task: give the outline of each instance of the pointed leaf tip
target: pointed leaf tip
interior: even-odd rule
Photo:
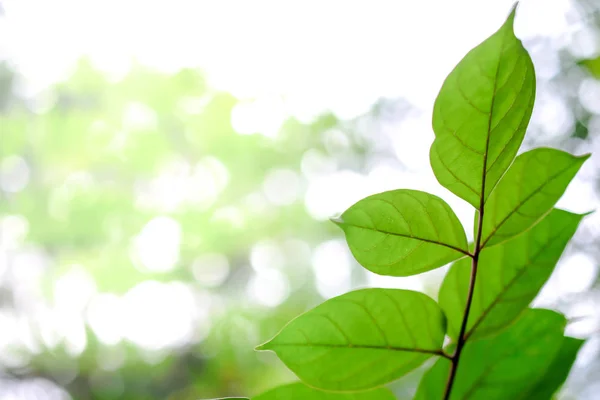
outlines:
[[[265,342],[267,343],[264,343],[255,347],[254,350],[255,351],[265,351],[269,350],[268,343],[269,345],[269,342]]]
[[[330,221],[338,226],[342,225],[344,221],[343,220],[340,215],[337,217],[333,217],[329,218]]]
[[[436,137],[430,149],[430,162],[434,173],[440,184],[476,208],[489,197],[490,193],[511,164],[522,142],[532,114],[536,90],[535,70],[531,58],[514,31],[515,4],[507,18],[497,31],[469,52],[450,73],[444,82],[434,104],[432,125]]]
[[[507,17],[501,29],[507,27],[511,28],[509,29],[514,32],[514,23],[517,7],[518,9],[519,3],[518,1],[513,4]]]
[[[507,22],[511,24],[511,27],[514,23],[514,20],[516,12],[517,9],[519,5],[519,1],[516,1],[512,6],[510,10],[509,14],[507,18]]]

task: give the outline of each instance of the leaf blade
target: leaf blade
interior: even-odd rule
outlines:
[[[363,267],[378,274],[396,276],[409,276],[439,267],[468,254],[468,250],[465,232],[460,222],[450,207],[439,197],[421,191],[402,189],[375,194],[359,201],[343,213],[340,220],[336,221],[344,232],[352,254]]]
[[[583,340],[570,337],[565,337],[557,355],[548,367],[541,379],[538,380],[536,384],[523,394],[518,400],[545,400],[550,399],[555,392],[561,387],[568,377],[570,370],[576,359],[578,352],[585,341]]]
[[[442,355],[442,345],[445,332],[445,318],[439,306],[430,298],[422,293],[396,289],[361,289],[331,299],[291,321],[273,339],[257,348],[257,350],[272,350],[304,383],[319,389],[337,391],[366,390],[393,381],[421,364],[433,355]],[[376,363],[380,368],[372,368]]]
[[[482,247],[494,245],[520,233],[536,223],[560,198],[570,182],[582,165],[590,155],[578,157],[556,149],[544,148],[538,148],[519,155],[504,176],[486,202],[482,231]]]
[[[468,53],[445,79],[434,105],[433,127],[436,137],[430,151],[430,163],[438,181],[445,187],[477,208],[489,195],[512,161],[523,139],[533,108],[535,97],[535,72],[530,56],[514,33],[513,28],[515,12],[514,8],[506,21],[498,31]]]
[[[463,350],[457,372],[450,400],[498,400],[513,399],[533,385],[542,375],[548,363],[552,361],[558,352],[563,340],[563,331],[567,321],[563,316],[553,311],[540,309],[530,309],[508,329],[493,337],[472,342],[467,342]],[[425,374],[419,386],[415,400],[438,400],[442,398],[450,363],[447,359],[440,359]]]
[[[294,383],[283,385],[270,390],[264,393],[254,397],[250,400],[304,400],[308,399],[313,400],[395,400],[395,397],[389,389],[384,388],[380,388],[364,392],[356,393],[339,393],[325,392],[314,389],[300,383]]]
[[[529,230],[506,242],[483,250],[480,255],[478,273],[466,333],[467,338],[483,337],[505,327],[517,318],[522,311],[526,309],[550,276],[570,239],[584,216],[554,208],[543,220]],[[441,285],[439,294],[440,304],[448,319],[448,335],[456,341],[463,316],[464,303],[467,296],[471,264],[460,260],[451,267]]]

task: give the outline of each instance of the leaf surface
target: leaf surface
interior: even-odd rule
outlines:
[[[320,391],[306,386],[301,383],[291,383],[293,384],[284,385],[270,390],[260,395],[253,397],[252,400],[395,400],[396,398],[390,390],[385,388],[379,388],[374,390],[356,393],[336,393]]]
[[[466,235],[460,222],[448,204],[438,197],[421,191],[403,189],[385,192],[367,197],[359,201],[342,214],[341,219],[336,222],[343,230],[352,253],[359,263],[367,269],[380,275],[405,276],[421,273],[444,265],[463,256],[468,253]]]
[[[335,391],[365,390],[391,382],[420,365],[433,355],[441,354],[446,325],[445,318],[440,308],[431,298],[419,292],[394,289],[361,289],[331,299],[291,321],[273,339],[257,348],[257,350],[271,350],[305,383],[316,388]]]
[[[547,367],[558,353],[563,341],[563,331],[567,321],[563,316],[550,310],[530,309],[508,329],[493,337],[467,343],[462,352],[451,395],[450,400],[500,400],[515,399],[543,376]],[[415,400],[442,400],[451,361],[444,359],[439,359],[430,370],[426,372],[420,383]]]
[[[477,275],[466,333],[467,337],[481,337],[504,328],[518,317],[521,312],[526,309],[550,276],[567,244],[575,232],[584,215],[575,214],[559,209],[553,209],[543,220],[529,230],[514,238],[499,245],[484,249],[480,254]],[[471,262],[467,259],[459,261],[452,265],[440,288],[439,301],[448,319],[448,335],[456,341],[463,317],[470,279]]]
[[[579,65],[584,67],[596,78],[600,78],[600,57],[595,57],[597,58],[589,59],[585,59],[578,62],[576,63]]]
[[[479,209],[482,198],[486,199],[515,156],[522,141],[531,116],[535,97],[535,72],[530,56],[514,33],[513,26],[515,14],[514,10],[499,30],[467,54],[446,78],[435,102],[433,114],[433,129],[436,136],[430,151],[430,162],[438,181],[445,187]]]
[[[585,340],[569,337],[565,337],[558,353],[543,375],[532,388],[525,392],[515,400],[546,400],[551,399],[553,394],[559,389],[568,377],[570,370],[576,359],[578,353]]]
[[[482,233],[482,246],[492,246],[522,232],[537,222],[544,214],[550,210],[563,194],[568,185],[590,154],[578,157],[559,150],[547,148],[538,148],[519,155],[499,183],[485,204]]]

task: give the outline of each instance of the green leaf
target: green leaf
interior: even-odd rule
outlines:
[[[575,232],[583,216],[558,209],[554,209],[536,225],[529,230],[500,245],[485,249],[480,253],[477,275],[466,333],[467,337],[479,337],[487,335],[505,327],[518,317],[521,312],[526,309],[550,276],[565,247]],[[451,267],[440,288],[439,298],[440,304],[448,319],[448,334],[453,340],[457,339],[464,312],[470,278],[471,262],[466,259],[457,262]]]
[[[447,77],[435,102],[433,114],[433,129],[436,136],[430,151],[430,162],[438,181],[445,187],[479,209],[482,198],[486,199],[512,161],[522,141],[531,116],[535,97],[535,73],[531,58],[513,31],[514,9],[503,26],[494,34],[467,54]]]
[[[585,67],[591,74],[592,75],[597,78],[600,78],[600,57],[595,57],[597,58],[589,59],[585,59],[578,62],[578,65]]]
[[[485,204],[482,232],[482,246],[492,246],[522,232],[537,222],[559,199],[583,163],[589,158],[590,154],[578,157],[559,150],[547,148],[538,148],[522,154],[516,158],[513,164],[499,183]]]
[[[291,383],[293,384],[284,385],[270,390],[260,395],[253,397],[252,400],[395,400],[395,397],[389,389],[381,388],[369,391],[357,393],[336,393],[320,391],[306,386],[300,383]]]
[[[441,355],[446,323],[444,315],[438,305],[430,298],[422,293],[395,289],[362,289],[333,298],[294,319],[283,328],[281,332],[270,341],[258,347],[257,350],[273,350],[286,365],[305,383],[316,388],[335,391],[365,390],[391,382],[420,365],[433,355]]]
[[[563,342],[563,331],[567,321],[563,316],[550,310],[530,309],[508,329],[493,337],[467,343],[463,349],[458,367],[450,400],[504,400],[517,398],[519,394],[531,387],[544,373],[548,365],[556,356]],[[421,380],[415,400],[442,400],[451,361],[440,358]]]
[[[535,386],[521,395],[515,400],[549,400],[555,392],[560,388],[567,378],[570,370],[584,341],[584,340],[569,337],[565,337],[557,355],[547,369],[543,377],[536,382]]]
[[[438,197],[421,191],[403,189],[390,191],[370,196],[357,202],[342,214],[341,219],[335,221],[343,230],[352,253],[359,263],[367,269],[380,275],[403,276],[413,275],[442,266],[468,253],[466,235],[460,222],[448,204]]]

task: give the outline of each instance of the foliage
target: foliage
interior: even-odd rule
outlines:
[[[475,241],[468,246],[465,232],[452,210],[442,199],[427,193],[402,189],[369,196],[349,208],[335,223],[343,229],[353,255],[363,267],[381,275],[408,276],[437,268],[455,260],[440,288],[439,305],[423,293],[393,289],[362,289],[338,296],[297,317],[257,350],[272,350],[307,386],[298,383],[275,389],[254,399],[299,398],[330,399],[389,399],[388,392],[364,392],[398,379],[435,356],[437,360],[424,375],[415,397],[420,400],[503,399],[549,399],[565,380],[582,341],[565,336],[566,317],[554,311],[529,308],[529,304],[545,283],[583,216],[553,208],[589,154],[577,157],[554,149],[540,148],[516,156],[524,137],[533,108],[535,93],[535,74],[532,61],[513,30],[515,8],[499,31],[468,53],[446,79],[435,102],[433,116],[434,142],[429,153],[432,168],[440,184],[475,207]],[[446,333],[452,342],[442,346]]]
[[[304,268],[310,261],[310,249],[336,235],[336,227],[314,221],[304,207],[301,196],[286,204],[270,204],[263,191],[264,183],[273,171],[298,169],[306,153],[318,154],[327,161],[331,157],[321,138],[322,133],[341,124],[331,115],[324,115],[307,125],[294,120],[287,121],[275,141],[260,135],[240,135],[232,128],[231,113],[242,101],[205,85],[202,71],[186,69],[174,74],[164,74],[136,66],[118,82],[110,82],[87,61],[82,61],[72,77],[48,89],[49,105],[33,112],[12,99],[12,108],[0,111],[0,162],[17,157],[25,161],[30,181],[22,191],[0,191],[0,230],[8,220],[25,221],[27,235],[6,261],[14,264],[15,279],[0,278],[0,293],[4,301],[0,313],[7,331],[13,331],[0,345],[2,354],[19,354],[19,364],[2,364],[15,382],[26,381],[32,376],[57,383],[77,399],[154,398],[193,399],[264,390],[266,382],[281,381],[287,376],[268,361],[257,361],[252,349],[261,334],[274,332],[282,323],[306,309],[308,300],[316,295]],[[293,276],[293,300],[275,310],[247,299],[248,276],[255,275],[248,263],[250,249],[262,242],[274,244],[285,256],[284,273]],[[180,226],[181,238],[173,264],[149,270],[137,257],[136,240],[156,219],[174,221]],[[162,334],[153,328],[166,319],[190,321],[195,336],[176,344],[151,343]],[[90,315],[98,298],[121,301],[116,309],[101,309],[109,336],[102,336]],[[199,270],[195,264],[207,255],[227,260],[224,279],[216,284],[210,275],[211,265]],[[125,299],[142,287],[154,292],[155,303],[124,308]],[[70,350],[69,331],[80,332],[84,345],[75,351]],[[22,323],[31,327],[31,334],[17,335],[11,327]],[[147,331],[133,339],[128,333],[130,327]],[[187,308],[185,298],[193,292],[193,312]],[[352,150],[365,151],[349,137]],[[158,253],[170,246],[163,242],[155,246]],[[304,177],[296,170],[293,174],[302,185]],[[10,242],[2,230],[2,246]],[[244,339],[230,332],[246,332]],[[293,231],[282,221],[293,221]],[[5,344],[14,336],[17,343]]]

